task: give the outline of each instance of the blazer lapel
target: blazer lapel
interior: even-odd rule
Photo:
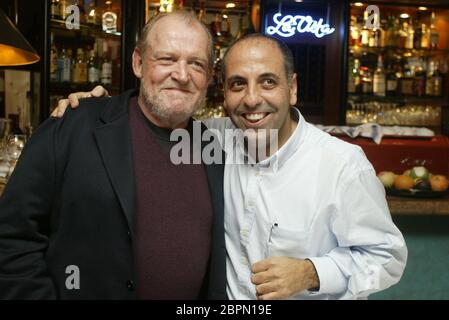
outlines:
[[[134,174],[132,154],[131,134],[127,109],[131,92],[128,92],[116,98],[111,98],[111,106],[106,106],[107,110],[95,128],[95,136],[98,148],[110,179],[112,185],[126,218],[130,232],[134,237],[135,227],[135,199]]]
[[[204,165],[208,181],[213,207],[212,249],[210,263],[208,289],[208,299],[226,299],[226,256],[225,241],[224,218],[224,202],[223,189],[224,163],[220,164],[216,164]],[[225,160],[225,155],[224,151],[220,150],[223,163]],[[202,149],[209,143],[202,141]],[[206,129],[203,124],[203,130]]]

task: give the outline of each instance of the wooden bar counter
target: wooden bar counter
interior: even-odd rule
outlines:
[[[392,196],[387,196],[387,199],[391,214],[394,215],[449,215],[449,198],[427,199],[423,199],[407,198]]]

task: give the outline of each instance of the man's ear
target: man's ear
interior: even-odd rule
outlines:
[[[139,49],[137,48],[135,48],[133,52],[132,59],[132,63],[133,71],[136,77],[140,79],[142,78],[142,70],[143,62],[141,53]]]
[[[290,87],[290,106],[292,106],[296,105],[297,101],[297,75],[298,74],[294,73],[291,80]]]

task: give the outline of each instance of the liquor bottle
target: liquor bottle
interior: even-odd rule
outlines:
[[[350,41],[349,45],[352,46],[360,46],[361,42],[361,32],[360,27],[357,20],[357,17],[353,15],[351,15],[350,30],[350,36],[349,41]]]
[[[103,44],[103,52],[101,64],[100,80],[102,84],[107,85],[111,85],[112,81],[112,64],[108,56],[108,49],[107,44],[105,41]]]
[[[116,13],[112,11],[111,5],[111,1],[106,1],[105,4],[106,7],[102,16],[102,27],[103,31],[108,32],[117,32],[117,15]]]
[[[364,11],[363,25],[361,33],[361,45],[364,46],[368,46],[369,44],[369,40],[371,31],[367,26],[367,21],[369,16],[368,11]]]
[[[88,82],[91,83],[99,83],[100,79],[100,71],[98,63],[97,55],[96,44],[95,44],[93,49],[90,51],[90,55],[88,65]]]
[[[437,60],[435,63],[434,71],[432,75],[429,80],[432,81],[432,86],[431,84],[432,89],[432,93],[431,95],[436,97],[440,97],[442,96],[443,82],[443,76],[439,69],[439,63]]]
[[[54,35],[55,34],[51,33],[51,39],[50,58],[50,81],[55,82],[58,80],[58,67],[57,63],[58,55],[56,46],[54,40]]]
[[[68,13],[66,12],[66,8],[71,4],[68,4],[68,0],[60,0],[60,6],[59,4],[60,13],[60,17],[63,21],[64,20],[68,17]]]
[[[373,78],[371,70],[367,67],[366,66],[362,66],[360,69],[361,71],[360,73],[361,77],[361,81],[362,93],[365,94],[372,94],[373,90]]]
[[[390,16],[388,16],[387,21],[385,28],[385,46],[392,46],[392,39],[393,35],[392,30],[393,32],[392,23],[392,17]]]
[[[431,16],[429,32],[429,47],[432,49],[436,49],[438,46],[439,38],[439,34],[435,26],[435,13],[433,12],[432,11]]]
[[[58,80],[61,82],[70,82],[71,80],[71,60],[66,51],[65,48],[63,48],[59,57],[58,58]]]
[[[222,12],[222,24],[221,31],[223,38],[223,43],[224,45],[228,45],[232,42],[233,38],[231,28],[231,21],[229,18],[229,14],[226,10]]]
[[[427,79],[426,84],[425,92],[426,96],[433,96],[434,91],[433,84],[434,84],[432,76],[433,76],[435,68],[435,63],[433,59],[430,59],[428,67]]]
[[[386,76],[386,95],[389,96],[396,96],[397,92],[398,85],[398,81],[396,73],[396,69],[394,65],[392,64],[391,63]]]
[[[202,22],[203,23],[207,26],[206,17],[205,1],[203,0],[200,3],[200,10],[198,14],[198,20]]]
[[[421,46],[423,34],[422,26],[420,23],[420,15],[418,11],[417,15],[417,19],[415,20],[414,37],[414,46],[413,44],[414,49],[421,49]]]
[[[219,42],[219,39],[222,37],[221,28],[222,27],[220,15],[218,13],[216,14],[215,15],[214,20],[215,21],[211,22],[210,29],[212,36],[214,40],[214,43]]]
[[[77,58],[74,69],[74,77],[73,82],[78,83],[86,83],[87,81],[87,64],[84,58],[84,53],[82,48],[78,48],[77,51]]]
[[[383,63],[383,59],[382,55],[378,55],[378,58],[377,67],[374,73],[373,82],[373,91],[374,95],[381,96],[385,96],[386,94],[386,80],[384,68]]]
[[[414,31],[413,24],[412,20],[410,20],[410,24],[408,25],[406,42],[405,43],[405,48],[408,49],[413,49],[414,45]]]
[[[60,4],[59,0],[52,0],[51,2],[50,11],[50,15],[51,19],[61,19],[60,10]]]
[[[234,38],[235,40],[239,39],[244,36],[243,23],[243,14],[239,14],[238,23],[238,27],[237,32]]]
[[[429,29],[425,23],[423,23],[421,27],[422,31],[421,44],[421,48],[427,49],[428,47],[429,49]]]
[[[408,29],[409,27],[407,22],[405,21],[403,21],[402,26],[399,30],[398,33],[399,36],[398,41],[398,47],[402,48],[406,48],[407,46],[408,33]]]
[[[86,20],[87,24],[94,27],[99,25],[99,16],[96,4],[96,0],[91,0],[88,7],[86,11]]]
[[[186,1],[182,0],[178,0],[178,2],[176,6],[175,4],[175,9],[182,10],[183,10],[185,6],[184,3]]]
[[[400,94],[406,96],[410,96],[414,94],[414,81],[413,72],[411,68],[410,68],[408,64],[406,64],[403,69],[402,76],[399,80]]]
[[[251,17],[252,17],[252,7],[251,3],[254,1],[248,1],[246,12],[245,21],[243,25],[244,35],[245,35],[257,32],[256,31],[256,30]]]
[[[414,85],[414,92],[416,96],[421,97],[425,95],[426,83],[426,72],[423,67],[424,62],[423,58],[420,58],[420,59],[417,66],[415,70]]]
[[[361,91],[361,87],[360,70],[360,60],[358,59],[351,59],[350,66],[350,71],[348,77],[348,92],[351,93],[360,93]]]
[[[372,32],[370,34],[369,43],[369,47],[380,47],[381,37],[381,30],[378,28],[373,28]]]

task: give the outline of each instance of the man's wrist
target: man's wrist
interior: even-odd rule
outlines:
[[[319,291],[320,287],[320,283],[319,279],[318,274],[313,263],[310,259],[305,259],[306,262],[308,262],[308,266],[307,279],[307,290],[312,292]]]

